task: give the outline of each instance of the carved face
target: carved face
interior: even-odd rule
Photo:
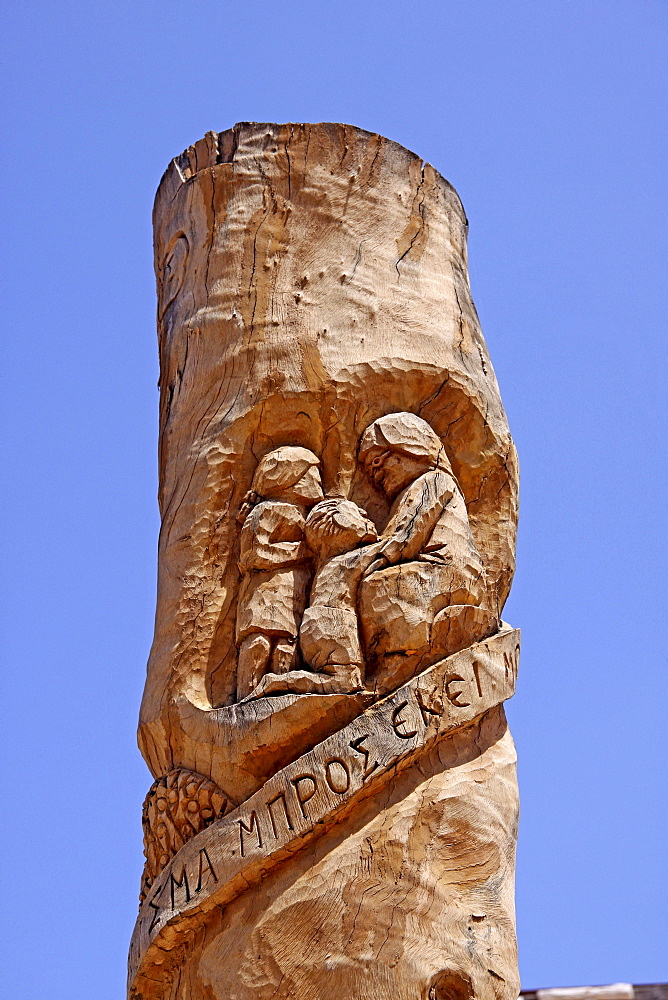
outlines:
[[[393,498],[402,490],[431,467],[428,459],[411,457],[379,446],[371,450],[366,457],[365,466],[368,474],[372,480],[389,498]]]

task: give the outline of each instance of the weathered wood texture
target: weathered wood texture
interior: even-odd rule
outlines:
[[[159,584],[155,634],[140,717],[139,742],[156,781],[146,805],[144,900],[132,947],[130,985],[132,997],[201,1000],[292,997],[514,999],[518,990],[512,895],[517,802],[513,750],[501,703],[513,692],[518,636],[499,621],[513,574],[517,502],[516,456],[468,285],[465,213],[453,188],[429,165],[393,142],[348,126],[242,124],[222,134],[211,133],[171,163],[157,193],[154,220],[161,372]],[[372,726],[378,754],[384,725],[392,749],[368,775],[364,751],[372,743]],[[241,863],[229,840],[245,832],[262,857]],[[319,746],[325,784],[303,800]],[[280,835],[265,799],[288,817]],[[433,713],[411,702],[429,695]]]

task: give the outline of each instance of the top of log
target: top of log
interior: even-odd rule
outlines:
[[[403,167],[408,159],[419,163],[420,167],[429,166],[435,177],[454,198],[459,208],[464,225],[468,225],[463,205],[454,187],[434,168],[415,153],[398,143],[380,135],[350,124],[326,122],[316,123],[272,123],[247,121],[238,123],[222,132],[208,131],[204,137],[191,145],[171,160],[162,177],[156,193],[155,204],[156,210],[164,198],[171,201],[179,187],[201,172],[215,166],[226,163],[240,162],[245,156],[256,156],[258,152],[279,154],[298,133],[316,132],[331,143],[332,151],[339,151],[342,145],[346,155],[354,156],[354,147],[359,144],[367,145],[372,143],[382,147],[385,161],[394,158]]]

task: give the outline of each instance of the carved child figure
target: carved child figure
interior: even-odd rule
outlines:
[[[342,684],[337,690],[354,691],[362,688],[364,662],[360,644],[357,609],[357,591],[362,575],[378,555],[382,543],[378,543],[377,531],[363,510],[351,501],[333,499],[324,501],[313,508],[306,522],[306,540],[318,559],[308,607],[303,616],[299,637],[300,646],[304,659],[313,670],[326,673]]]
[[[299,634],[300,650],[309,670],[293,670],[280,676],[266,674],[255,691],[254,696],[288,691],[295,693],[352,693],[363,688],[363,659],[360,643],[356,606],[358,585],[365,570],[377,556],[381,545],[375,528],[364,511],[351,501],[340,499],[328,499],[314,506],[306,520],[305,533],[307,544],[317,557],[317,568],[312,586],[309,606],[304,613]]]
[[[239,566],[242,576],[237,609],[236,636],[238,651],[237,682],[237,701],[251,694],[267,671],[275,675],[289,672],[294,664],[300,620],[306,603],[312,571],[311,557],[304,540],[306,511],[323,497],[317,455],[301,447],[283,446],[264,456],[256,468],[251,489],[239,514],[242,523]]]

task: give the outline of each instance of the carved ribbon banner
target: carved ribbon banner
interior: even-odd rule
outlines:
[[[261,878],[270,868],[292,855],[354,809],[356,804],[390,781],[399,770],[406,768],[437,742],[472,722],[513,695],[519,659],[519,631],[506,627],[496,635],[439,662],[363,713],[357,719],[273,776],[263,787],[236,809],[220,819],[185,844],[155,882],[140,910],[130,949],[129,983],[138,988],[168,940],[170,950],[179,944],[179,928],[191,935],[195,921],[215,906],[224,905]]]

